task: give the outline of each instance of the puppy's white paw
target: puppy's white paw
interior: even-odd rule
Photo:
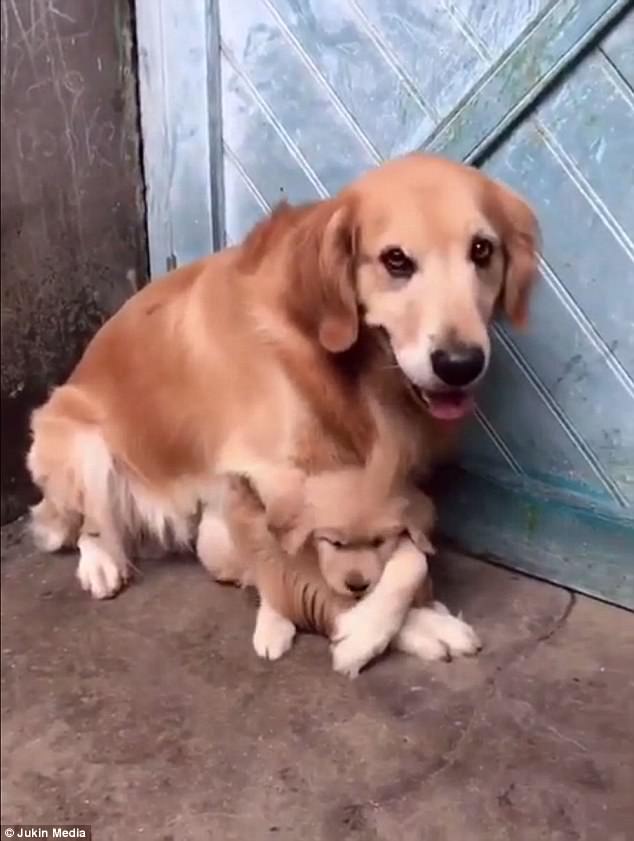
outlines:
[[[475,655],[483,646],[474,630],[460,618],[452,616],[444,605],[435,601],[432,606],[410,610],[404,624],[395,641],[396,648],[426,660],[449,660],[454,657]]]
[[[361,602],[337,617],[332,647],[333,668],[337,672],[353,678],[357,677],[362,668],[386,649],[399,628],[399,620],[396,615],[393,619],[387,611],[384,615],[378,612],[374,603]]]
[[[253,646],[259,657],[271,660],[276,660],[282,657],[292,646],[296,630],[292,622],[275,611],[267,605],[263,604],[258,611],[253,638]]]
[[[93,538],[83,537],[79,539],[80,553],[80,558],[76,574],[82,588],[90,593],[93,598],[100,599],[110,598],[117,594],[130,577],[127,562],[123,561],[118,562],[110,556],[102,546]]]

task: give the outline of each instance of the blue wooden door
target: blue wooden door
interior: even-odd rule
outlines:
[[[629,606],[634,603],[634,10],[622,0],[243,0],[136,1],[151,262],[155,274],[240,238],[282,197],[297,203],[327,196],[384,159],[416,149],[428,149],[481,166],[528,197],[540,217],[545,241],[531,331],[522,337],[496,326],[492,370],[464,451],[464,474],[444,502],[444,527],[471,550],[502,558],[519,568]]]

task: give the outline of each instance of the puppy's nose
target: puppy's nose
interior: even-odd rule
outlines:
[[[481,373],[485,364],[485,357],[482,348],[476,345],[460,345],[450,349],[438,349],[432,352],[431,357],[432,368],[435,375],[445,384],[454,387],[463,387],[474,381]]]
[[[354,571],[347,574],[344,581],[345,585],[349,591],[356,594],[360,594],[366,591],[369,585],[368,581],[364,579],[362,575],[358,571]]]

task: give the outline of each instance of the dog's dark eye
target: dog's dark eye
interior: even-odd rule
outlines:
[[[392,277],[409,279],[413,275],[416,270],[416,265],[414,261],[403,252],[403,250],[397,247],[391,247],[384,250],[380,256],[381,261]]]
[[[383,537],[377,537],[372,540],[371,544],[372,548],[378,549],[379,548],[384,544],[385,540]]]
[[[473,239],[470,250],[470,259],[475,265],[481,268],[485,268],[490,262],[494,249],[493,243],[487,238],[478,236]]]

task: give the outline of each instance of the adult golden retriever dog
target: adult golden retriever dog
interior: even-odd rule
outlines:
[[[244,243],[177,270],[136,294],[95,336],[67,383],[54,390],[47,403],[33,413],[29,469],[44,498],[33,511],[33,529],[41,545],[50,550],[77,541],[80,555],[77,575],[82,587],[98,599],[114,595],[129,577],[127,538],[149,533],[165,542],[188,543],[202,507],[196,547],[201,561],[213,572],[233,550],[222,512],[222,474],[246,474],[264,501],[288,466],[310,472],[363,461],[371,449],[378,421],[388,427],[400,451],[403,472],[427,469],[446,447],[471,405],[473,388],[486,372],[490,349],[487,326],[499,306],[516,325],[524,323],[535,273],[537,228],[533,212],[517,195],[474,169],[432,156],[412,155],[388,163],[363,176],[334,198],[299,208],[284,206],[253,230]],[[388,564],[377,588],[344,616],[339,637],[353,660],[386,647],[405,618],[389,605],[397,601],[404,569]],[[458,619],[430,607],[409,610],[406,621],[410,634],[419,635],[421,657],[441,649],[457,655],[470,650],[470,629]]]

